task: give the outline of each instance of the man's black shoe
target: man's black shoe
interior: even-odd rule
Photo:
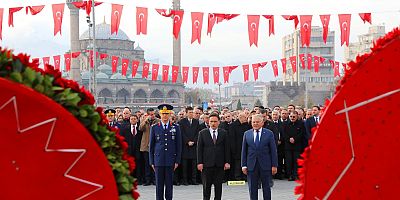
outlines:
[[[144,186],[148,186],[152,184],[150,182],[146,182],[142,185]]]

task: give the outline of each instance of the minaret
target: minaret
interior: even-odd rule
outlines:
[[[66,2],[68,7],[70,10],[70,46],[71,52],[75,52],[80,51],[79,38],[79,9],[75,7],[72,3],[73,2],[81,2],[81,0],[67,0]],[[71,68],[69,74],[70,79],[77,81],[79,83],[81,83],[81,79],[80,64],[78,58],[72,58],[71,63]]]
[[[175,37],[173,37],[173,65],[178,66],[180,66],[178,73],[177,83],[182,83],[181,68],[181,34],[179,33],[178,39],[175,39]],[[173,0],[173,10],[181,10],[180,7],[180,0]]]

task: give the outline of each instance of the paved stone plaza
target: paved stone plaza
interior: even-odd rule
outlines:
[[[297,184],[294,182],[290,182],[286,180],[275,180],[275,184],[272,190],[272,200],[293,200],[298,198],[294,194],[294,188]],[[174,199],[179,200],[202,200],[202,185],[195,186],[191,185],[189,186],[174,186]],[[224,183],[223,188],[222,199],[227,200],[242,200],[249,199],[248,189],[247,185],[241,186],[228,186]],[[155,200],[155,186],[153,185],[151,186],[139,186],[140,200]],[[259,199],[262,200],[262,190],[259,190]],[[212,190],[211,199],[213,199],[214,195]]]

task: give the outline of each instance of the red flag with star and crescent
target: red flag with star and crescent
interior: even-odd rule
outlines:
[[[321,56],[320,59],[320,63],[324,63],[325,62],[325,58]]]
[[[286,66],[286,62],[287,64],[286,58],[282,58],[281,60],[282,66],[282,71],[285,75],[287,71]]]
[[[147,79],[149,77],[150,63],[145,62],[143,63],[142,78],[146,78]]]
[[[294,22],[295,28],[296,30],[299,22],[298,16],[296,15],[282,15],[282,17],[286,20],[293,20]]]
[[[238,67],[239,66],[224,66],[223,69],[224,83],[228,83],[229,82],[229,78],[232,71]]]
[[[197,83],[198,76],[199,72],[199,67],[192,67],[192,83]]]
[[[305,69],[305,54],[299,54],[299,58],[301,62],[302,66],[301,65],[302,69]]]
[[[275,34],[274,31],[274,15],[264,15],[262,16],[269,20],[269,36],[271,36],[271,34]]]
[[[320,57],[318,56],[314,56],[314,72],[318,73],[319,71],[320,61]]]
[[[171,12],[168,14],[165,12],[168,10],[164,9],[156,9],[157,12],[162,16],[167,17],[171,17],[173,14],[173,12]]]
[[[360,18],[362,19],[364,23],[366,22],[370,22],[368,23],[372,24],[371,17],[371,13],[359,13]]]
[[[258,80],[259,68],[263,68],[267,63],[268,62],[261,62],[263,63],[258,63],[252,64],[253,73],[254,77],[255,82],[256,81]]]
[[[122,62],[121,72],[123,76],[126,76],[127,75],[127,71],[128,69],[130,60],[126,58],[123,58],[121,62]]]
[[[3,20],[4,8],[0,8],[0,40],[2,40],[2,28]]]
[[[308,48],[310,44],[311,32],[312,15],[300,15],[300,20],[301,28],[300,26],[301,31],[300,32],[301,38],[301,42],[302,46],[306,45]]]
[[[339,64],[341,64],[337,61],[335,61],[334,73],[334,77],[339,77],[340,75]]]
[[[183,19],[184,11],[182,10],[174,10],[172,11],[174,16],[173,19],[173,34],[176,40],[177,39],[178,39],[180,31],[181,26]]]
[[[162,71],[163,69],[162,76],[162,82],[168,82],[169,67],[169,65],[162,65]]]
[[[87,15],[89,16],[91,12],[92,6],[92,0],[87,0],[89,1],[76,2],[72,2],[73,5],[78,8],[85,10]],[[104,2],[95,2],[95,6],[97,6],[103,3]]]
[[[172,66],[172,83],[176,83],[179,73],[179,66]]]
[[[277,60],[273,60],[272,62],[271,60],[271,64],[273,69],[274,77],[277,77],[278,75],[278,67]]]
[[[213,67],[213,72],[214,84],[218,84],[219,82],[219,67]]]
[[[351,14],[339,14],[339,21],[341,33],[341,45],[342,47],[345,42],[347,47],[348,46],[349,46],[350,27],[351,21]]]
[[[293,73],[296,73],[297,69],[297,68],[296,64],[297,66],[297,61],[296,56],[292,56],[290,57],[289,57],[292,68]]]
[[[330,15],[320,15],[320,17],[323,29],[323,39],[325,44],[326,44],[328,33],[329,23],[330,19]]]
[[[53,55],[54,65],[54,66],[56,70],[60,70],[60,55],[55,55],[54,57]]]
[[[108,57],[108,54],[106,53],[100,53],[100,59],[102,60]]]
[[[242,66],[243,70],[243,74],[244,82],[247,82],[249,79],[249,65],[247,64],[243,65]]]
[[[11,26],[14,27],[13,21],[13,17],[14,13],[19,11],[24,8],[22,7],[12,7],[14,8],[9,8],[9,13],[8,24],[10,28]]]
[[[312,66],[312,54],[307,54],[307,69],[310,70],[311,70]]]
[[[80,52],[72,52],[71,54],[72,58],[77,58],[80,54]]]
[[[117,72],[117,68],[118,62],[119,57],[117,56],[112,56],[112,72],[113,74]]]
[[[47,67],[48,64],[49,66],[50,58],[51,57],[43,57],[42,60],[43,60],[44,70],[45,70],[49,69]]]
[[[122,14],[123,9],[123,5],[117,4],[112,4],[111,15],[111,34],[118,34],[118,31]]]
[[[208,16],[208,22],[207,35],[209,34],[211,38],[211,36],[212,30],[214,25],[219,23],[223,21],[223,20],[227,20],[227,21],[236,17],[240,15],[238,14],[227,14],[213,13],[209,13]]]
[[[201,34],[203,19],[203,13],[201,12],[193,12],[191,13],[192,23],[192,34],[191,43],[192,43],[197,40],[200,45],[201,41]]]
[[[260,16],[258,15],[248,15],[248,31],[250,46],[254,45],[253,44],[257,47],[258,43],[258,38],[259,22]]]
[[[54,26],[54,35],[55,35],[59,32],[61,36],[62,19],[63,21],[64,5],[66,4],[62,3],[60,4],[53,4],[52,7],[53,14]]]
[[[158,77],[159,65],[160,64],[157,64],[153,63],[152,66],[152,81],[156,81]]]
[[[209,84],[209,67],[202,67],[203,77],[203,83],[205,84]]]
[[[65,55],[64,53],[64,61],[65,67],[65,71],[68,71],[66,72],[70,71],[71,63],[71,55],[70,53],[66,53]]]
[[[31,15],[35,15],[41,12],[42,10],[45,6],[44,5],[40,5],[38,6],[27,6],[26,9],[26,14],[30,13],[29,12],[30,10]]]
[[[148,12],[148,8],[142,7],[136,7],[136,25],[137,35],[144,34],[142,35],[146,35],[147,33],[147,26]]]
[[[183,67],[182,68],[182,78],[184,83],[187,83],[188,79],[189,69],[189,67],[185,66]]]
[[[139,64],[140,64],[139,60],[133,60],[132,63],[132,74],[131,75],[133,79],[135,76],[136,76],[138,68],[139,68]]]

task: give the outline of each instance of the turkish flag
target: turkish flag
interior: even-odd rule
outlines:
[[[155,81],[157,80],[158,76],[159,64],[152,64],[152,80]]]
[[[321,23],[322,21],[323,31],[323,39],[325,44],[326,44],[328,32],[329,23],[330,19],[330,15],[320,15]]]
[[[162,65],[162,71],[163,69],[162,76],[162,82],[168,82],[169,67],[169,65]]]
[[[14,8],[9,8],[9,14],[8,23],[9,27],[13,26],[14,28],[13,19],[13,14],[16,12],[20,11],[23,7],[12,7]]]
[[[192,23],[192,34],[191,43],[192,43],[197,40],[198,40],[199,45],[201,42],[201,34],[203,19],[203,13],[201,12],[193,12],[191,13]]]
[[[0,8],[0,40],[2,40],[2,30],[3,18],[4,8]]]
[[[192,67],[192,74],[193,78],[192,76],[193,85],[195,83],[197,83],[198,75],[199,71],[199,67]]]
[[[147,26],[148,12],[148,8],[142,7],[136,7],[136,23],[137,35],[140,35],[141,32],[144,35],[148,34],[147,33]]]
[[[220,83],[219,82],[219,67],[213,67],[213,72],[214,84]]]
[[[325,62],[325,58],[321,56],[320,59],[320,63],[324,63]]]
[[[307,69],[310,70],[311,70],[312,66],[311,68],[312,64],[312,54],[307,54]]]
[[[89,57],[90,67],[93,68],[94,68],[93,52],[93,51],[94,50],[87,50],[88,53],[89,51]]]
[[[143,63],[142,78],[146,78],[147,80],[148,77],[150,65],[150,64],[145,62]]]
[[[295,29],[297,29],[297,28],[299,21],[298,16],[296,15],[282,15],[282,17],[286,20],[294,20]]]
[[[173,12],[171,12],[168,14],[166,13],[166,9],[156,9],[157,12],[161,15],[165,17],[171,17],[173,14]]]
[[[60,70],[60,55],[55,55],[57,56],[53,56],[54,64],[56,70]]]
[[[223,20],[227,20],[227,21],[235,17],[239,16],[239,14],[225,14],[213,13],[209,13],[208,16],[208,23],[207,36],[209,33],[211,37],[211,34],[213,27],[215,24],[216,23],[222,22]]]
[[[172,83],[176,83],[179,73],[179,66],[172,66]]]
[[[46,6],[42,5],[38,5],[40,6],[27,6],[26,9],[26,13],[27,15],[29,10],[31,14],[31,15],[35,15],[42,11],[42,9]]]
[[[282,66],[282,70],[285,75],[287,71],[286,68],[286,61],[287,63],[286,58],[282,58],[281,60]]]
[[[297,61],[296,56],[293,56],[289,57],[292,68],[293,73],[296,73],[297,69]]]
[[[341,45],[342,47],[345,42],[347,47],[349,44],[350,27],[351,19],[351,14],[339,14],[339,21],[341,33]]]
[[[329,61],[331,65],[332,69],[334,69],[335,65],[335,61],[333,60],[329,60]]]
[[[44,70],[47,70],[48,69],[47,65],[49,65],[50,57],[43,57],[42,60],[43,60]]]
[[[338,77],[336,76],[340,77],[339,66],[339,62],[337,61],[335,61],[334,72],[334,77]]]
[[[239,66],[224,66],[223,69],[224,83],[228,83],[229,82],[229,78],[232,71],[238,67]]]
[[[319,56],[314,56],[314,72],[318,73],[319,72],[320,58]]]
[[[275,34],[274,31],[274,15],[264,15],[262,16],[269,20],[269,37],[271,34]]]
[[[186,83],[187,83],[188,79],[189,67],[182,67],[182,72],[183,82]]]
[[[112,4],[111,17],[111,34],[114,34],[112,33],[118,34],[118,31],[122,14],[123,9],[123,5],[117,4]]]
[[[254,80],[257,81],[258,79],[259,64],[257,62],[256,64],[252,64],[253,73],[254,77]]]
[[[365,23],[366,22],[370,22],[368,23],[372,24],[371,19],[371,13],[359,13],[359,15],[363,21]]]
[[[137,71],[139,67],[139,62],[140,64],[139,60],[133,60],[132,63],[132,74],[131,75],[133,79],[136,75]]]
[[[183,18],[184,12],[183,10],[174,10],[172,11],[174,16],[173,19],[173,34],[176,40],[177,38],[178,40],[179,35],[182,22]]]
[[[100,53],[100,59],[102,60],[108,57],[108,54],[104,53]]]
[[[305,54],[299,54],[299,58],[301,62],[302,66],[302,69],[305,69]]]
[[[204,84],[209,84],[209,67],[202,67],[203,75],[203,80]]]
[[[122,67],[121,71],[123,72],[121,72],[123,76],[126,76],[127,74],[127,72],[129,65],[130,60],[125,58],[123,59],[122,60],[122,65],[121,69]]]
[[[77,58],[80,54],[80,52],[72,52],[71,54],[72,58]]]
[[[117,56],[112,56],[112,72],[113,74],[117,72],[117,68],[119,57]]]
[[[258,39],[259,20],[260,16],[258,15],[248,15],[248,30],[250,46],[253,44],[257,47]]]
[[[276,77],[278,76],[278,69],[277,60],[273,60],[272,62],[271,60],[272,69],[273,67],[274,77]]]
[[[300,34],[301,36],[301,40],[302,46],[306,45],[308,48],[310,44],[311,32],[312,15],[301,15],[300,18],[301,30]]]
[[[249,66],[247,63],[246,65],[242,65],[243,71],[244,82],[247,82],[249,79]]]
[[[69,53],[65,54],[64,55],[64,61],[65,67],[65,71],[68,71],[66,72],[70,71],[71,63],[71,54]]]
[[[92,1],[90,0],[89,1],[77,2],[72,2],[73,5],[78,8],[85,10],[87,15],[89,16],[91,12],[92,6]],[[102,2],[95,2],[95,6],[102,4]]]
[[[53,4],[52,7],[53,14],[54,26],[54,35],[56,35],[59,31],[61,36],[62,18],[63,20],[64,7],[65,3],[60,3],[62,4]]]

